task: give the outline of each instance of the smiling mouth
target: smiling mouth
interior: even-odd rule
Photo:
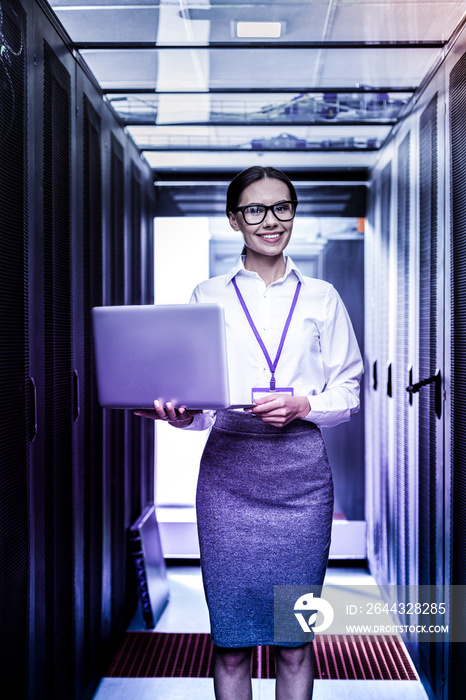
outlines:
[[[275,240],[279,238],[282,234],[280,233],[276,233],[272,234],[259,234],[259,237],[269,240]]]

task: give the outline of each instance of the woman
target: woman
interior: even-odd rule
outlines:
[[[310,700],[313,687],[312,644],[298,639],[281,644],[274,632],[274,586],[322,586],[327,565],[333,513],[333,486],[331,472],[319,427],[328,427],[347,420],[359,407],[359,382],[362,370],[361,357],[348,315],[335,289],[327,282],[304,277],[284,251],[290,239],[297,203],[296,190],[285,174],[273,168],[251,167],[234,177],[227,192],[227,214],[232,228],[244,236],[243,254],[229,274],[207,280],[194,289],[193,303],[221,302],[225,309],[232,404],[253,404],[244,410],[195,413],[155,400],[153,412],[141,411],[137,413],[170,422],[173,426],[191,429],[212,427],[201,461],[196,500],[203,581],[210,615],[212,640],[214,644],[214,685],[217,700],[252,698],[250,671],[251,651],[256,646],[273,644],[276,658],[276,697],[282,700]]]

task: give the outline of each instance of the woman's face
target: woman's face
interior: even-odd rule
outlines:
[[[287,221],[279,221],[271,210],[268,210],[265,219],[259,224],[250,225],[245,222],[242,212],[229,213],[230,224],[235,231],[241,231],[247,248],[261,255],[274,257],[281,254],[289,242],[293,225],[293,220]],[[259,204],[270,205],[291,199],[290,193],[286,183],[276,178],[263,178],[253,183],[244,189],[238,203],[238,207],[253,204]]]

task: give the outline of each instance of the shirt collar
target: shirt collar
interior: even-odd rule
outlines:
[[[246,256],[240,255],[237,260],[235,264],[229,271],[226,275],[226,284],[228,284],[238,272],[243,271],[245,271],[244,264],[244,257]]]
[[[234,266],[230,270],[226,275],[225,281],[227,285],[240,271],[248,275],[248,271],[245,269],[244,264],[245,256],[240,255]],[[305,277],[302,274],[291,258],[290,256],[285,256],[286,262],[286,266],[285,273],[282,279],[284,279],[294,272],[294,273],[302,283],[306,283]]]

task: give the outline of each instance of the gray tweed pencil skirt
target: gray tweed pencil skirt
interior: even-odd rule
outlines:
[[[218,411],[201,459],[196,498],[196,504],[202,576],[210,618],[212,643],[221,647],[234,647],[274,645],[274,586],[289,585],[321,586],[323,582],[328,561],[333,513],[333,480],[324,442],[319,428],[313,423],[297,419],[283,428],[272,427],[250,414],[233,411]],[[285,646],[302,646],[301,641]]]

